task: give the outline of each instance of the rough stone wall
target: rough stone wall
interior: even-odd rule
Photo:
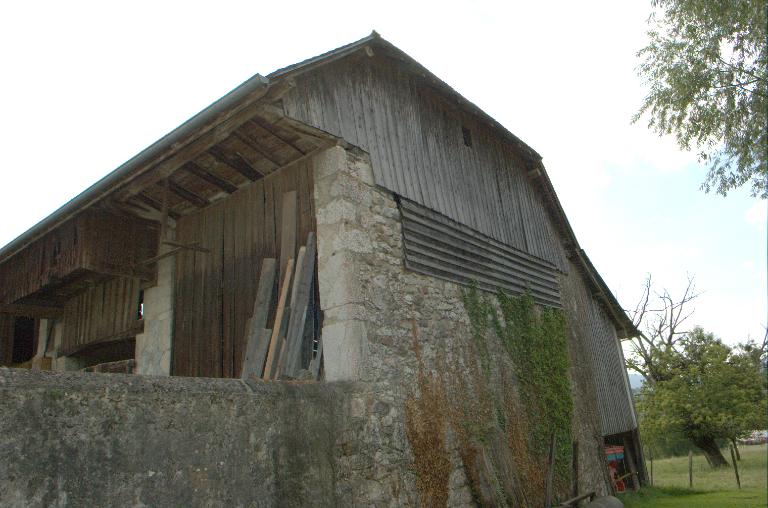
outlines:
[[[419,393],[419,373],[441,378],[449,391],[456,387],[455,379],[468,376],[477,360],[471,353],[471,336],[469,318],[462,302],[462,289],[456,284],[405,270],[399,212],[394,198],[389,192],[374,185],[369,161],[364,153],[335,148],[326,152],[316,163],[315,203],[317,211],[319,280],[321,300],[325,318],[323,330],[326,376],[332,379],[360,380],[372,383],[379,398],[389,406],[387,417],[392,421],[394,442],[387,443],[394,451],[387,460],[392,463],[391,471],[404,472],[402,455],[414,458],[406,436],[405,405]],[[572,431],[580,442],[579,461],[580,492],[594,490],[601,494],[607,493],[594,387],[583,349],[584,335],[572,332],[570,348],[572,388],[575,406]],[[448,428],[448,457],[450,461],[448,506],[465,506],[473,503],[468,479],[459,457],[459,447],[452,430]],[[512,366],[497,340],[489,340],[489,349],[494,362],[490,382],[497,397],[505,397],[499,390],[511,378]],[[408,500],[418,498],[412,467],[408,474],[400,474],[389,482],[390,496],[406,491]],[[582,284],[574,270],[568,277],[571,284]],[[414,348],[420,349],[421,366]],[[514,466],[510,466],[508,474],[515,475]],[[566,305],[566,314],[575,316]],[[361,469],[354,474],[368,474]],[[460,395],[447,392],[447,397]]]
[[[281,506],[351,506],[349,492],[336,490],[336,476],[345,474],[335,460],[366,427],[365,388],[354,384],[314,384],[264,383],[250,388],[238,380],[136,376],[115,374],[56,373],[0,368],[0,507],[204,506],[209,507]]]

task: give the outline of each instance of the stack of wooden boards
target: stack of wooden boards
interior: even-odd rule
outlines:
[[[275,258],[263,258],[253,313],[247,324],[247,343],[241,378],[245,380],[258,378],[269,380],[302,378],[319,379],[322,356],[322,341],[314,342],[315,291],[316,241],[314,232],[308,234],[306,245],[301,246],[295,258],[295,229],[290,227],[292,212],[295,208],[295,192],[283,195],[283,227],[281,233],[281,258],[279,267]],[[275,282],[279,282],[277,303],[271,328],[267,328]]]

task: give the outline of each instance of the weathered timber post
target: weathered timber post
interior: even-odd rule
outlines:
[[[653,455],[652,450],[653,449],[649,448],[650,470],[650,484],[652,487],[654,483],[653,476]]]
[[[731,437],[731,442],[736,454],[736,459],[740,461],[741,460],[740,451],[737,445],[737,443],[736,439],[732,438]]]
[[[730,451],[733,465],[736,479],[737,485],[739,489],[741,488],[739,475],[738,466],[733,445],[730,446]]]
[[[625,437],[623,441],[624,443],[624,451],[626,460],[630,473],[630,480],[634,491],[639,491],[639,480],[636,459],[633,446],[633,441]]]
[[[693,482],[692,464],[693,460],[693,455],[692,450],[689,450],[688,459],[689,481],[689,488],[692,488]]]

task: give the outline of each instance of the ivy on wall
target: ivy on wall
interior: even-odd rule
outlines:
[[[515,506],[538,507],[543,506],[550,439],[555,434],[555,493],[568,494],[570,487],[571,461],[571,417],[573,409],[568,371],[569,359],[565,315],[558,309],[538,307],[529,295],[511,296],[501,292],[496,295],[481,292],[474,286],[463,292],[463,303],[469,317],[471,338],[461,354],[452,356],[450,360],[439,354],[435,359],[435,371],[431,372],[425,367],[419,344],[417,327],[413,321],[413,347],[418,363],[418,388],[406,403],[406,433],[414,455],[414,468],[422,504],[426,506],[444,506],[449,496],[448,478],[451,468],[447,451],[448,427],[452,430],[473,497],[479,506]]]
[[[571,418],[573,407],[568,374],[569,362],[565,314],[559,309],[538,307],[530,295],[512,296],[499,292],[495,297],[480,293],[474,285],[463,293],[464,305],[470,319],[472,338],[484,371],[488,377],[492,367],[489,352],[489,330],[493,329],[512,363],[522,409],[514,412],[515,403],[506,397],[503,406],[497,399],[495,414],[499,424],[507,430],[509,444],[520,475],[529,478],[520,478],[528,485],[537,486],[524,497],[535,498],[542,488],[541,479],[546,470],[546,461],[551,435],[555,435],[556,446],[555,469],[556,486],[566,489],[570,480],[571,448]]]

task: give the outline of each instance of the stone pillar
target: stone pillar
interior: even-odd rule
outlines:
[[[169,256],[157,262],[157,285],[144,290],[143,308],[144,332],[136,336],[135,358],[136,362],[136,374],[170,376],[173,327],[174,284],[175,276],[175,256]],[[169,237],[173,238],[173,230],[169,229]]]
[[[63,338],[63,321],[57,319],[54,323],[53,339],[52,370],[57,371],[72,371],[79,370],[84,367],[84,363],[79,357],[59,356],[59,352],[61,351],[61,345]]]
[[[318,155],[314,160],[314,197],[317,217],[318,271],[320,302],[324,315],[322,334],[325,374],[326,381],[358,380],[362,379],[368,352],[368,334],[362,311],[361,283],[359,277],[357,258],[373,250],[373,245],[360,224],[359,211],[370,207],[370,186],[374,184],[369,165],[350,165],[346,150],[337,146]]]

